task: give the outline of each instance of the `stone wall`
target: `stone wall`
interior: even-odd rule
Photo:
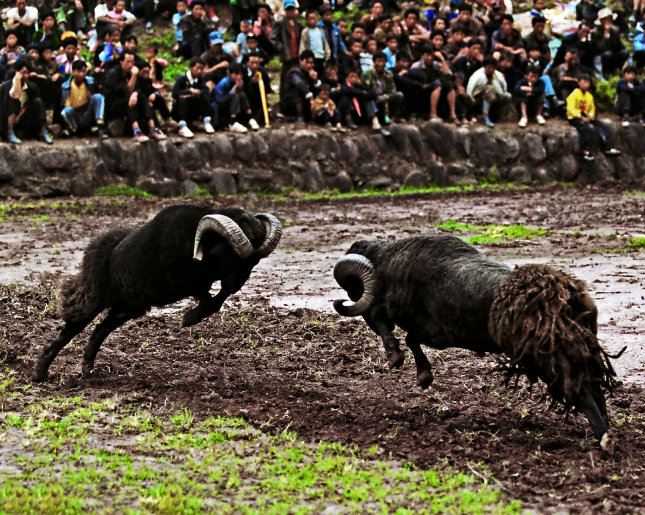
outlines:
[[[543,127],[534,126],[524,130],[507,126],[489,130],[482,127],[460,129],[438,122],[427,122],[419,126],[411,125],[392,126],[390,138],[365,132],[338,134],[316,128],[302,129],[287,126],[243,135],[222,133],[212,136],[200,135],[192,140],[177,139],[137,144],[125,139],[57,141],[53,146],[35,143],[12,146],[0,143],[0,198],[34,198],[58,196],[89,196],[99,187],[124,183],[161,196],[193,194],[201,187],[215,195],[266,190],[277,192],[286,187],[315,192],[327,188],[344,192],[361,187],[394,188],[404,185],[419,187],[433,183],[441,186],[476,183],[490,176],[494,166],[498,180],[527,184],[534,181],[544,183],[555,180],[586,184],[614,178],[621,179],[645,177],[645,128],[635,124],[626,129],[609,121],[622,156],[610,159],[600,153],[596,142],[595,162],[589,163],[581,161],[577,133],[563,122],[551,122]]]

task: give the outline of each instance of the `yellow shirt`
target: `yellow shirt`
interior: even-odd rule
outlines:
[[[591,118],[595,118],[595,105],[593,97],[588,91],[584,93],[577,87],[567,98],[567,118],[570,119],[578,118],[583,114]]]
[[[72,78],[71,83],[70,92],[65,102],[65,107],[71,107],[76,109],[84,106],[89,103],[91,96],[88,90],[87,86],[85,82],[82,83],[81,86],[77,86],[74,80]]]

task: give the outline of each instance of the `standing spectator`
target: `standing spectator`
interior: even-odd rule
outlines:
[[[5,34],[5,40],[6,44],[0,51],[0,64],[7,68],[13,65],[20,56],[25,53],[25,49],[18,44],[18,38],[14,29],[8,29]]]
[[[422,47],[421,59],[412,65],[408,77],[420,83],[423,87],[423,91],[429,93],[429,106],[427,96],[425,95],[415,103],[419,106],[419,110],[425,111],[429,107],[429,121],[437,118],[438,110],[440,106],[444,112],[447,105],[450,121],[454,123],[458,122],[455,109],[455,94],[452,82],[448,78],[452,73],[442,53],[434,50],[432,46],[428,44]]]
[[[545,125],[545,120],[542,115],[545,101],[545,89],[544,84],[540,79],[540,72],[537,67],[531,66],[526,71],[525,79],[521,80],[516,86],[514,92],[516,99],[517,107],[521,114],[521,118],[518,125],[521,129],[527,126],[529,117],[534,117],[539,125]]]
[[[189,63],[189,70],[177,78],[172,91],[173,104],[172,117],[180,124],[179,135],[186,138],[192,138],[194,134],[187,125],[203,117],[205,131],[209,133],[215,132],[212,124],[213,118],[217,119],[217,114],[214,110],[214,106],[209,99],[209,90],[204,81],[203,74],[206,62],[199,57],[193,57]]]
[[[478,39],[471,39],[467,44],[467,49],[464,55],[463,55],[456,60],[453,66],[454,70],[463,73],[465,78],[464,80],[466,84],[468,84],[471,76],[477,70],[482,67],[483,59],[482,42]]]
[[[591,83],[590,77],[587,75],[580,76],[578,88],[574,90],[567,99],[567,117],[570,124],[575,127],[579,134],[580,138],[580,146],[583,152],[583,158],[588,161],[592,161],[594,158],[590,151],[590,140],[594,130],[601,139],[603,152],[608,155],[612,156],[621,154],[613,145],[609,130],[603,123],[595,119],[596,113],[594,99],[589,90]]]
[[[330,51],[331,58],[337,60],[343,56],[346,52],[345,45],[341,37],[339,29],[333,22],[333,12],[328,5],[322,5],[320,8],[321,18],[322,18],[318,25],[324,32]]]
[[[635,32],[634,43],[633,64],[639,69],[645,67],[645,37],[644,22],[641,21],[637,24]]]
[[[89,130],[96,124],[98,137],[102,139],[108,138],[104,126],[104,96],[96,91],[93,77],[87,77],[87,65],[84,61],[80,60],[74,62],[72,66],[72,76],[61,86],[62,95],[61,102],[63,106],[61,114],[69,129],[76,135]]]
[[[414,56],[419,54],[421,48],[425,42],[427,42],[430,36],[430,32],[419,23],[419,10],[413,7],[406,9],[404,16],[404,21],[401,22],[401,25],[403,36],[407,41],[409,45],[411,54]]]
[[[270,41],[271,35],[275,25],[271,7],[265,3],[257,5],[256,15],[256,19],[253,24],[253,32],[258,39],[259,47],[261,49],[270,57],[272,57],[276,54],[276,50]]]
[[[373,56],[377,49],[377,44],[375,39],[371,36],[363,42],[363,51],[360,55],[360,65],[361,73],[363,73],[374,68]]]
[[[238,63],[232,63],[228,69],[228,75],[221,80],[217,85],[215,92],[215,97],[218,107],[218,115],[220,123],[228,124],[229,130],[233,132],[244,133],[248,131],[244,125],[244,121],[248,120],[249,126],[254,130],[260,129],[258,123],[252,116],[252,112],[244,90],[244,86],[243,77],[245,70],[244,66]]]
[[[351,69],[360,69],[361,65],[361,55],[363,52],[363,45],[361,41],[357,40],[348,40],[348,48],[349,52],[345,54],[340,63],[339,69],[339,73],[342,78],[345,78]]]
[[[178,0],[176,4],[176,8],[177,12],[174,13],[172,17],[172,22],[175,29],[175,35],[176,43],[173,47],[173,55],[178,55],[179,50],[183,43],[183,32],[180,26],[180,22],[182,17],[187,14],[189,15],[190,13],[187,9],[187,0]]]
[[[236,42],[238,57],[238,62],[242,62],[244,56],[247,52],[247,36],[248,36],[253,34],[252,27],[252,22],[249,20],[240,20],[240,30],[236,38]]]
[[[546,21],[544,17],[532,17],[532,32],[524,38],[524,48],[528,49],[530,47],[534,46],[538,48],[540,52],[540,55],[543,59],[545,63],[551,62],[551,54],[549,45],[550,41],[550,37],[545,34],[544,32]]]
[[[0,117],[0,122],[3,126],[2,131],[10,143],[20,144],[21,140],[15,135],[15,130],[22,130],[27,137],[38,138],[50,145],[54,141],[47,131],[46,116],[44,105],[40,97],[39,91],[35,83],[29,79],[32,70],[29,60],[17,60],[13,65],[14,74],[13,79],[5,82],[0,89],[1,106],[3,111]]]
[[[504,15],[502,16],[501,28],[492,35],[491,45],[494,52],[503,52],[507,52],[515,56],[517,63],[526,58],[526,53],[523,40],[519,31],[513,27],[514,20],[512,15]]]
[[[462,2],[459,6],[458,11],[459,13],[457,17],[450,22],[451,28],[459,24],[463,27],[464,33],[464,41],[468,42],[472,39],[476,38],[485,41],[486,34],[485,33],[483,24],[472,16],[472,6],[466,2]]]
[[[645,90],[645,85],[636,79],[636,69],[632,66],[626,66],[623,71],[623,78],[618,83],[616,87],[617,100],[616,101],[616,113],[622,117],[622,127],[629,127],[629,117],[637,117],[639,122],[643,123],[645,120],[643,113],[645,106],[644,100]]]
[[[131,0],[131,14],[136,17],[141,18],[143,17],[145,23],[146,33],[151,34],[153,33],[152,22],[155,12],[159,2],[154,0]]]
[[[272,91],[270,78],[266,69],[261,66],[262,59],[259,53],[252,53],[248,55],[244,77],[244,91],[248,100],[251,111],[251,118],[255,120],[262,120],[263,125],[265,120],[263,109],[262,96],[260,85],[260,79],[264,83],[265,99]]]
[[[186,59],[190,59],[195,56],[200,56],[208,47],[208,35],[211,31],[213,25],[210,19],[206,18],[205,4],[203,0],[193,0],[190,5],[191,11],[183,16],[180,21],[178,28],[182,31],[182,36],[183,42],[180,47],[179,53]]]
[[[318,96],[314,99],[312,107],[312,117],[314,122],[320,125],[330,127],[332,131],[337,131],[344,132],[344,129],[341,124],[341,117],[340,112],[333,101],[330,97],[330,93],[331,87],[327,84],[322,84],[319,91]]]
[[[544,17],[543,12],[545,7],[544,2],[544,0],[533,0],[533,5],[530,14],[533,17]]]
[[[259,56],[261,60],[263,65],[268,62],[268,56],[265,51],[259,48],[258,39],[254,34],[247,35],[247,49],[245,53],[242,57],[242,64],[245,64],[247,59],[249,55],[255,55]]]
[[[299,51],[300,54],[306,50],[311,50],[314,55],[314,68],[321,77],[324,72],[324,62],[331,57],[331,52],[324,30],[318,26],[318,15],[316,11],[309,11],[306,15],[306,26],[302,31],[300,40]]]
[[[511,96],[507,89],[507,85],[503,74],[497,70],[498,62],[493,56],[487,56],[484,60],[483,67],[474,72],[467,84],[467,93],[477,110],[480,105],[485,125],[492,128],[494,125],[490,117],[493,109],[501,103],[510,100]]]
[[[201,58],[205,63],[205,67],[203,71],[204,82],[212,92],[215,87],[227,74],[228,67],[234,60],[232,56],[223,50],[223,45],[224,41],[220,33],[216,31],[212,31],[208,37],[209,45],[209,49],[202,54]]]
[[[16,7],[9,9],[6,14],[6,27],[9,29],[14,29],[18,41],[18,45],[25,47],[32,42],[35,31],[36,22],[38,21],[38,8],[27,6],[26,0],[16,0]]]
[[[337,24],[340,36],[342,41],[345,46],[346,49],[347,47],[347,40],[349,36],[348,31],[349,26],[347,20],[341,18],[341,19],[338,20]]]
[[[608,8],[604,8],[599,11],[596,23],[597,27],[591,32],[591,43],[595,54],[600,62],[602,73],[605,77],[617,70],[620,69],[629,57],[629,52],[624,48],[618,28],[613,25],[613,20],[617,16]]]
[[[280,75],[280,99],[281,105],[284,98],[286,86],[289,73],[291,69],[298,65],[298,53],[302,28],[297,19],[298,15],[298,10],[296,0],[285,0],[284,5],[285,16],[281,21],[277,22],[271,32],[270,41],[278,53],[282,64]]]
[[[113,67],[118,65],[119,58],[122,48],[120,42],[121,32],[118,26],[110,26],[105,34],[104,43],[98,46],[95,56],[96,73],[108,72]]]
[[[404,98],[401,92],[397,91],[392,72],[386,70],[387,58],[383,52],[376,52],[374,55],[374,68],[363,73],[362,78],[362,82],[367,88],[376,92],[376,96],[375,103],[380,113],[383,113],[383,121],[387,126],[390,122],[390,116],[394,118],[397,122],[401,122],[401,108]]]
[[[297,116],[297,124],[303,124],[311,120],[311,109],[317,88],[322,84],[314,68],[314,55],[310,50],[306,50],[299,55],[299,66],[290,70],[285,87],[283,99],[280,106],[281,112],[287,116]]]

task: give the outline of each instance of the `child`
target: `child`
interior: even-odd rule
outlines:
[[[33,42],[39,44],[46,42],[51,44],[52,48],[59,49],[61,45],[61,38],[63,31],[59,27],[55,26],[55,17],[54,13],[50,11],[46,11],[41,18],[41,26],[34,34]]]
[[[177,55],[177,53],[183,41],[183,34],[182,30],[179,25],[182,18],[185,14],[190,14],[190,11],[187,10],[187,0],[178,0],[176,4],[177,13],[173,14],[172,21],[173,25],[175,28],[175,33],[176,43],[173,47],[173,55]]]
[[[25,49],[23,47],[18,45],[18,39],[14,29],[8,29],[5,33],[5,39],[6,45],[0,51],[0,64],[7,67],[12,66],[16,61],[20,55],[25,53]]]
[[[338,76],[338,65],[336,61],[331,59],[325,63],[325,71],[324,75],[321,80],[321,84],[327,84],[330,88],[330,97],[337,105],[340,100],[341,91],[341,87],[340,82]]]
[[[259,48],[259,38],[255,34],[251,34],[247,36],[246,44],[247,42],[247,49],[246,53],[243,57],[243,63],[247,55],[259,55],[261,59],[261,63],[264,67],[268,60],[268,55],[263,49]]]
[[[74,133],[89,131],[93,125],[97,124],[97,134],[100,139],[108,138],[104,128],[104,96],[96,92],[93,78],[87,76],[87,65],[83,60],[75,61],[72,67],[72,75],[62,86],[62,103],[63,107],[61,115],[69,129]]]
[[[343,132],[345,131],[340,122],[341,118],[340,113],[335,104],[330,98],[331,89],[329,84],[322,84],[318,96],[313,101],[311,110],[312,114],[312,118],[315,123],[331,128],[332,131],[338,131]]]
[[[165,124],[168,125],[171,119],[170,111],[162,93],[155,83],[152,76],[154,67],[149,61],[142,64],[137,75],[135,90],[147,97],[148,102],[154,113],[155,126],[161,126],[160,121],[157,116],[157,112],[160,114]],[[160,139],[165,139],[165,135],[159,131],[162,136]]]
[[[136,21],[136,17],[125,9],[125,0],[117,0],[112,11],[108,11],[107,16],[110,20],[110,23],[119,27],[124,36],[129,36],[132,32],[132,24]]]
[[[58,71],[59,77],[65,80],[71,75],[73,62],[80,59],[77,54],[78,44],[78,40],[73,37],[64,38],[61,44],[64,50],[63,54],[56,57],[56,61],[59,66]],[[56,80],[53,76],[51,80]]]
[[[360,62],[361,72],[364,73],[367,71],[374,69],[373,57],[377,50],[377,43],[374,37],[366,38],[363,44],[363,52],[360,53]]]
[[[306,50],[311,50],[314,54],[314,69],[321,77],[324,72],[324,62],[331,57],[331,51],[323,29],[318,26],[318,13],[312,10],[307,12],[306,17],[307,26],[302,30],[299,49],[300,54]]]
[[[349,26],[348,21],[342,18],[338,20],[337,25],[341,39],[345,48],[347,48],[347,40],[349,36],[348,32]]]
[[[247,132],[247,128],[239,121],[243,118],[248,118],[250,127],[254,130],[259,130],[259,125],[255,119],[251,117],[251,109],[245,93],[243,81],[244,67],[238,63],[232,63],[228,69],[228,75],[221,80],[217,85],[215,89],[215,99],[217,103],[219,113],[222,119],[228,115],[230,131],[241,133]]]
[[[387,47],[382,51],[386,54],[387,60],[386,69],[390,71],[394,70],[396,62],[396,56],[398,52],[398,40],[394,35],[387,37]]]
[[[636,79],[636,69],[632,66],[627,66],[623,71],[623,78],[618,83],[616,87],[617,100],[616,103],[616,113],[622,117],[622,127],[629,127],[629,120],[630,116],[639,116],[641,123],[645,123],[645,117],[643,117],[645,85]]]
[[[240,31],[237,36],[236,41],[238,56],[238,62],[242,62],[243,57],[247,52],[247,37],[253,33],[252,28],[252,24],[250,20],[242,20],[240,23]]]
[[[613,147],[609,130],[603,123],[595,119],[595,105],[593,97],[589,91],[591,84],[591,80],[588,74],[584,74],[579,77],[578,84],[578,88],[571,93],[567,99],[567,116],[569,123],[577,129],[580,137],[580,146],[583,152],[583,158],[587,161],[592,161],[594,158],[589,149],[590,139],[595,129],[600,138],[602,143],[602,148],[606,155],[613,156],[619,155],[621,152]]]
[[[158,58],[158,47],[151,45],[145,49],[146,62],[150,65],[150,77],[153,87],[157,90],[163,89],[164,82],[163,73],[168,64],[167,60]]]
[[[544,107],[544,83],[539,80],[539,69],[535,67],[528,67],[525,78],[516,85],[514,93],[517,99],[518,110],[521,112],[521,118],[519,122],[519,127],[524,129],[527,125],[529,116],[535,116],[537,123],[542,125],[546,122],[542,115],[542,110]]]
[[[110,26],[106,33],[103,45],[98,46],[95,56],[96,72],[107,72],[117,64],[122,48],[120,41],[121,35],[121,30],[116,26]]]
[[[533,17],[544,17],[543,13],[544,9],[544,0],[533,0],[533,6],[529,14]]]

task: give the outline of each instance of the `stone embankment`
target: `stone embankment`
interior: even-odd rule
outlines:
[[[392,126],[390,138],[365,132],[338,134],[315,128],[304,129],[287,126],[242,135],[222,133],[213,136],[199,135],[192,140],[173,139],[136,145],[127,139],[85,139],[58,141],[51,147],[37,142],[15,146],[0,143],[0,198],[37,198],[59,196],[90,196],[98,187],[125,184],[162,196],[190,195],[202,188],[214,195],[264,191],[277,192],[290,187],[313,192],[325,189],[337,189],[343,192],[362,187],[391,188],[406,186],[473,184],[489,178],[494,170],[496,180],[523,183],[561,181],[587,184],[604,180],[645,178],[645,128],[635,124],[625,129],[610,121],[617,147],[624,153],[617,158],[607,158],[600,152],[596,141],[595,161],[589,163],[581,161],[577,132],[563,122],[550,122],[544,127],[535,126],[522,130],[513,125],[489,130],[482,127],[458,128],[438,122],[427,122],[420,125]]]

